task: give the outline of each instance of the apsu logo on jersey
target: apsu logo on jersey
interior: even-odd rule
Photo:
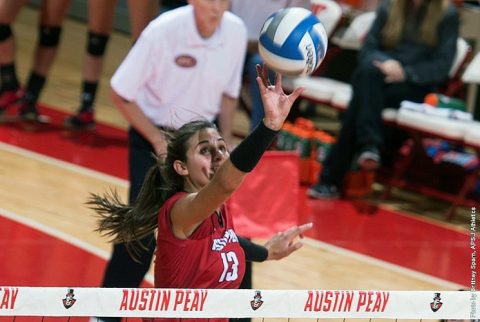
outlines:
[[[195,58],[189,55],[185,54],[184,55],[180,55],[175,58],[175,62],[178,66],[186,68],[190,68],[195,66],[197,62]]]
[[[72,289],[68,289],[67,293],[64,299],[62,299],[63,304],[66,309],[68,309],[74,305],[76,301],[76,300],[74,297],[74,290]]]
[[[263,303],[261,293],[260,291],[255,291],[255,294],[252,301],[250,301],[251,306],[253,310],[258,310],[256,309],[260,308]]]
[[[433,300],[434,301],[430,303],[431,310],[434,312],[436,312],[442,307],[443,303],[441,301],[440,293],[435,293]]]

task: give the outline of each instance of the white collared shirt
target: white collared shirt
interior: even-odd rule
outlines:
[[[188,5],[162,14],[148,25],[112,77],[110,86],[123,98],[136,102],[148,118],[155,124],[175,128],[195,119],[206,119],[213,121],[219,112],[222,94],[237,98],[240,90],[243,67],[246,50],[247,36],[246,28],[241,20],[230,12],[225,12],[220,25],[212,36],[207,39],[202,38],[198,32],[195,24],[193,7]]]
[[[230,0],[230,11],[242,19],[246,25],[248,32],[248,40],[253,41],[259,40],[258,39],[261,29],[266,19],[275,12],[283,8],[292,7],[302,7],[311,10],[311,0]]]

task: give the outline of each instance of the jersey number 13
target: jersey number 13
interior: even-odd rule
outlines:
[[[223,264],[223,271],[220,277],[219,282],[229,281],[233,281],[237,279],[238,277],[238,268],[239,262],[236,255],[234,251],[230,251],[226,253],[221,253],[221,256]]]

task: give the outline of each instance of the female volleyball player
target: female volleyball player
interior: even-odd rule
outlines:
[[[252,245],[245,245],[235,233],[232,216],[225,205],[226,201],[240,185],[245,175],[253,169],[282,126],[293,103],[304,89],[298,89],[288,96],[282,91],[281,76],[277,73],[275,86],[269,85],[266,67],[257,66],[257,78],[264,106],[265,118],[250,135],[229,154],[226,143],[213,123],[206,121],[189,122],[170,135],[166,158],[150,169],[135,203],[130,206],[121,204],[116,195],[92,196],[88,203],[100,216],[98,231],[113,237],[114,242],[125,242],[133,252],[138,245],[134,242],[158,229],[155,268],[155,286],[161,288],[237,288],[242,280],[246,258],[251,256]],[[306,224],[301,226],[295,226],[285,232],[278,234],[265,245],[267,259],[280,259],[301,247],[301,243],[294,240],[312,225]]]
[[[240,89],[241,76],[247,40],[245,26],[240,19],[227,11],[230,1],[188,0],[189,5],[163,13],[148,25],[113,75],[110,83],[112,101],[125,117],[130,125],[128,137],[129,155],[129,177],[130,181],[129,200],[133,204],[137,198],[147,172],[156,163],[151,153],[161,156],[166,153],[166,142],[163,130],[176,130],[189,121],[204,118],[210,121],[217,120],[221,132],[226,141],[230,144],[234,112]],[[137,263],[129,255],[124,243],[115,243],[101,285],[103,287],[139,287],[150,266],[156,243],[153,233],[149,236],[145,236],[142,242],[148,248],[139,250]],[[102,319],[111,322],[120,322],[119,318]]]

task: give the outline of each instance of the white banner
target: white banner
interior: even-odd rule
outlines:
[[[478,292],[463,291],[381,291],[347,290],[239,290],[201,289],[140,289],[61,287],[14,287],[0,286],[0,316],[84,316],[151,317],[191,317],[204,318],[227,317],[301,318],[380,318],[403,319],[476,319],[480,317],[478,313],[480,309],[477,302]]]

